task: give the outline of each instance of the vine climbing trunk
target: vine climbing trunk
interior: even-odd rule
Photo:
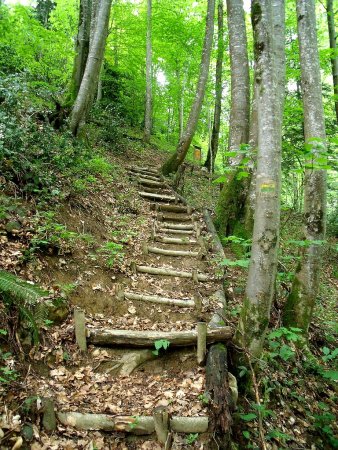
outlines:
[[[321,241],[325,238],[326,216],[326,171],[320,168],[320,161],[325,160],[326,146],[326,138],[322,96],[320,68],[317,42],[316,27],[315,4],[314,0],[297,0],[298,36],[300,49],[301,81],[304,116],[304,129],[305,141],[308,148],[304,186],[304,233],[309,245],[304,247],[302,257],[296,272],[291,292],[285,305],[283,321],[286,326],[293,326],[301,328],[305,336],[307,336],[319,285],[322,251]]]
[[[205,37],[203,47],[199,78],[194,101],[191,108],[187,124],[182,136],[179,141],[176,151],[170,159],[166,161],[162,167],[163,174],[167,175],[177,170],[184,160],[189,149],[192,140],[196,130],[205,93],[206,85],[208,77],[213,38],[214,24],[215,0],[208,0]]]
[[[147,24],[146,47],[146,88],[145,109],[144,132],[144,142],[149,143],[150,139],[152,123],[152,0],[147,0]]]
[[[236,167],[243,157],[240,151],[241,144],[248,143],[249,137],[250,97],[250,85],[245,18],[242,0],[227,0],[227,10],[229,37],[231,72],[231,103],[230,120],[229,143],[229,151],[234,155],[230,160],[230,166],[233,169],[226,181],[220,194],[217,206],[217,214],[216,225],[222,235],[232,233],[235,224],[244,207],[245,199],[245,190],[243,181],[237,179],[237,172]]]
[[[203,167],[207,167],[210,172],[214,172],[214,166],[219,144],[220,121],[221,115],[222,93],[222,73],[224,49],[224,36],[223,13],[223,0],[219,0],[218,5],[218,37],[217,42],[218,42],[216,67],[215,90],[215,99],[214,114],[211,143],[208,149],[208,154]]]
[[[284,91],[285,63],[284,22],[285,9],[284,0],[252,0],[252,16],[254,28],[254,45],[256,54],[257,68],[260,77],[256,76],[258,119],[258,144],[255,211],[252,249],[244,302],[240,315],[239,323],[235,337],[236,344],[247,352],[253,359],[260,356],[270,316],[270,311],[274,292],[277,264],[277,254],[279,238],[280,216],[281,151],[281,134]]]
[[[97,8],[93,5],[96,11],[92,11],[92,25],[95,21],[95,25],[91,31],[92,36],[86,65],[79,90],[70,117],[70,128],[73,134],[76,135],[81,125],[85,122],[90,109],[92,105],[97,88],[98,80],[103,59],[111,6],[112,0],[97,0]]]
[[[338,122],[338,61],[337,46],[336,39],[337,39],[335,27],[335,20],[334,15],[333,0],[327,0],[327,16],[329,36],[330,45],[331,53],[331,64],[333,81],[334,95],[335,109],[337,124]]]

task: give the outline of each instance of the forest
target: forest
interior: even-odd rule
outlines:
[[[338,241],[337,162],[338,134],[338,59],[336,23],[338,15],[337,0],[22,0],[0,0],[0,450],[87,449],[145,450],[338,449]]]

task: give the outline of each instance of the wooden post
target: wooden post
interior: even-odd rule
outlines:
[[[124,292],[123,286],[119,283],[118,282],[115,286],[116,292],[115,290],[116,294],[116,298],[119,300],[124,300],[125,295]]]
[[[84,311],[78,308],[74,308],[74,320],[75,336],[76,342],[79,347],[81,351],[86,352],[87,350],[86,330],[85,321],[85,316]]]
[[[147,243],[143,244],[142,249],[144,254],[147,255],[149,253],[147,244],[145,244]]]
[[[195,225],[196,235],[197,240],[200,236],[201,234],[201,232],[200,225],[196,223]]]
[[[135,276],[137,273],[137,266],[136,262],[132,261],[134,262],[131,262],[130,266],[133,273]]]
[[[195,307],[197,314],[201,314],[200,313],[202,309],[202,299],[200,294],[198,293],[197,292],[194,296]]]
[[[205,361],[206,353],[206,346],[207,328],[207,324],[204,322],[198,322],[197,327],[197,361],[199,365],[203,365]]]
[[[199,281],[198,277],[198,273],[196,269],[195,269],[193,270],[192,271],[192,278],[194,282],[198,282]]]
[[[163,444],[167,443],[167,439],[169,431],[169,416],[168,412],[167,407],[161,406],[154,408],[153,416],[155,429],[157,436],[159,442]]]

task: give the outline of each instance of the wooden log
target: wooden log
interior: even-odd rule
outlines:
[[[137,182],[143,186],[159,188],[165,188],[165,184],[162,183],[162,182],[150,180],[142,178],[137,178]]]
[[[174,202],[175,201],[175,197],[169,195],[152,193],[141,191],[138,192],[141,197],[155,200],[162,201]]]
[[[132,374],[135,369],[144,363],[151,360],[155,359],[157,355],[154,355],[153,351],[146,349],[142,350],[139,350],[135,352],[129,352],[123,355],[120,360],[119,360],[110,368],[105,372],[115,374],[115,375],[119,374],[121,376],[128,376]]]
[[[198,252],[179,250],[165,249],[154,247],[149,247],[148,245],[147,249],[147,253],[145,249],[145,254],[149,253],[159,254],[169,256],[181,257],[179,256],[188,257],[200,257],[200,253]]]
[[[137,272],[151,274],[158,275],[178,277],[185,278],[193,278],[194,276],[197,281],[207,281],[209,280],[209,276],[205,274],[201,274],[196,271],[196,275],[195,275],[195,271],[191,272],[181,271],[169,268],[160,268],[148,266],[137,266],[137,264],[135,268]]]
[[[45,398],[42,398],[42,410],[41,408],[42,416],[42,424],[44,428],[44,429],[47,433],[51,433],[56,430],[57,425],[56,421],[55,406],[53,400],[50,398],[43,397]]]
[[[75,337],[76,343],[80,349],[81,351],[85,352],[87,351],[86,330],[86,321],[84,311],[78,308],[74,308],[74,321]]]
[[[154,418],[150,416],[113,416],[102,414],[96,414],[88,413],[84,414],[76,412],[57,412],[57,419],[65,426],[73,427],[80,430],[93,431],[119,431],[131,433],[138,435],[145,435],[152,434],[155,430]],[[182,433],[205,433],[208,429],[208,416],[187,417],[173,416],[169,421],[169,427],[172,431]]]
[[[140,173],[140,172],[142,173],[143,172],[151,174],[159,175],[159,174],[158,170],[154,168],[144,167],[127,167],[127,170]]]
[[[173,190],[176,196],[180,201],[182,203],[185,205],[187,205],[187,200],[173,189],[172,187],[167,184],[168,185],[166,185],[169,190],[170,188],[172,192]]]
[[[232,399],[229,387],[228,381],[227,350],[225,345],[219,343],[210,347],[208,354],[206,366],[206,389],[211,399],[209,410],[211,414],[211,430],[214,434],[219,449],[220,448],[228,448],[230,440],[230,430],[232,422],[231,411]]]
[[[162,213],[164,214],[158,214],[157,217],[158,220],[164,222],[174,222],[172,221],[179,222],[193,222],[194,218],[191,216],[180,214],[166,214]]]
[[[195,308],[196,312],[199,314],[201,313],[202,309],[202,298],[201,296],[197,291],[194,296]]]
[[[155,235],[154,238],[154,240],[158,242],[172,244],[183,245],[187,245],[191,244],[192,245],[196,245],[198,241],[194,240],[190,240],[189,238],[174,238],[163,236]]]
[[[148,193],[152,193],[160,195],[164,194],[165,195],[170,195],[171,193],[172,192],[165,189],[159,188],[146,187],[148,186],[142,186],[142,191]]]
[[[192,208],[189,206],[182,205],[162,204],[155,204],[153,205],[154,209],[155,209],[159,211],[167,211],[177,213],[182,213],[191,214],[192,212]]]
[[[149,175],[142,173],[142,178],[149,181],[160,182],[162,181],[161,177],[154,175]],[[135,174],[131,173],[130,175],[135,177],[136,179],[139,178],[138,174]]]
[[[195,227],[193,223],[191,224],[186,224],[168,223],[164,223],[162,224],[161,225],[161,229],[167,229],[186,230],[195,230]]]
[[[205,209],[204,212],[204,219],[207,226],[207,228],[212,237],[212,242],[214,251],[218,253],[220,259],[225,259],[225,256],[223,246],[220,240],[210,215],[207,209]]]
[[[194,235],[195,233],[195,231],[191,230],[181,230],[166,228],[157,228],[157,231],[160,233],[178,234],[181,235]]]
[[[96,345],[107,345],[109,346],[120,345],[136,347],[153,347],[155,341],[162,339],[167,339],[170,343],[170,347],[180,347],[197,345],[197,330],[181,331],[170,331],[172,332],[157,331],[116,330],[92,328],[88,331],[88,343]],[[207,343],[210,344],[216,342],[226,342],[233,336],[232,328],[227,326],[211,329],[207,328]]]
[[[157,436],[158,441],[163,444],[167,443],[167,439],[169,431],[169,417],[168,408],[163,406],[159,406],[154,409],[153,415],[155,431]]]
[[[124,292],[124,298],[128,300],[135,300],[148,302],[153,303],[162,304],[181,307],[194,307],[195,305],[194,301],[192,300],[186,299],[188,300],[180,299],[173,299],[164,297],[149,295],[133,293],[134,292]]]
[[[199,365],[203,365],[204,364],[207,350],[206,342],[207,332],[207,324],[204,322],[198,322],[197,327],[197,361]]]

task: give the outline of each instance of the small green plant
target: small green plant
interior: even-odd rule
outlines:
[[[19,375],[15,369],[13,368],[11,363],[12,359],[12,354],[9,352],[3,352],[0,348],[0,365],[1,363],[0,372],[0,384],[9,384],[17,379]]]
[[[138,425],[140,420],[139,417],[140,416],[131,416],[131,417],[133,420],[133,422],[130,422],[129,425],[130,430],[131,430],[135,429],[137,425]]]
[[[208,394],[207,393],[203,393],[199,395],[198,398],[201,402],[204,405],[208,405],[210,402],[210,398]]]
[[[295,343],[302,343],[302,337],[300,334],[302,330],[298,328],[292,327],[288,328],[282,327],[272,332],[268,335],[269,348],[273,351],[268,354],[268,358],[273,360],[278,357],[282,359],[285,362],[295,357]]]
[[[106,257],[106,263],[109,268],[111,268],[117,263],[122,263],[124,258],[123,246],[124,245],[113,242],[106,242],[98,251]]]
[[[199,434],[197,433],[190,433],[186,438],[186,443],[189,445],[191,445],[196,442],[199,436]]]
[[[161,340],[156,340],[154,343],[155,349],[152,353],[157,356],[158,356],[161,349],[166,350],[169,348],[170,343],[171,342],[165,339],[159,339]]]

